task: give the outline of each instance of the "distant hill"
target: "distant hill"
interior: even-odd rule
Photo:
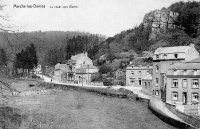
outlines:
[[[123,31],[115,36],[107,38],[102,45],[100,52],[103,53],[107,52],[114,53],[126,52],[132,50],[134,50],[140,57],[144,51],[149,51],[154,52],[154,50],[160,46],[174,46],[187,45],[192,42],[195,44],[196,49],[200,52],[200,2],[191,1],[193,2],[178,2],[173,4],[167,8],[163,8],[160,10],[156,10],[146,13],[143,20],[140,25],[135,27],[128,30]]]
[[[105,38],[105,36],[97,35],[92,35],[88,33],[78,32],[64,32],[60,31],[40,32],[28,32],[13,34],[8,34],[7,38],[4,33],[0,33],[0,47],[4,47],[12,60],[15,54],[15,53],[20,51],[24,48],[31,43],[35,44],[39,60],[39,64],[43,62],[47,53],[51,56],[52,51],[54,57],[52,65],[64,59],[68,59],[71,55],[76,54],[83,51],[88,51],[91,58],[97,62],[100,57],[107,57],[105,62],[110,63],[117,62],[118,65],[112,64],[114,66],[119,67],[119,64],[123,64],[123,61],[132,58],[136,57],[136,55],[140,57],[146,53],[153,53],[155,49],[161,46],[172,46],[189,45],[192,41],[195,45],[196,49],[200,52],[200,2],[191,1],[193,2],[178,2],[173,4],[167,8],[163,8],[159,10],[150,11],[146,13],[143,20],[140,25],[121,32],[112,37]],[[58,56],[60,60],[55,60]],[[9,45],[7,41],[9,41],[11,45]],[[47,60],[52,61],[48,57]],[[53,50],[54,47],[57,50]]]
[[[66,45],[66,43],[68,40],[78,36],[88,36],[92,34],[88,33],[81,32],[77,32],[65,31],[67,32],[59,31],[50,31],[44,32],[38,31],[36,32],[27,32],[12,34],[14,33],[0,33],[0,47],[4,48],[9,56],[11,60],[12,60],[16,53],[20,51],[32,43],[36,46],[37,50],[37,54],[39,59],[39,63],[41,63],[44,59],[45,54],[49,49],[61,47]],[[101,38],[103,39],[101,40],[105,39],[105,37],[100,35],[96,35]]]

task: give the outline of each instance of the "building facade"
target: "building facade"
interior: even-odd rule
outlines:
[[[200,63],[176,63],[172,65],[171,65],[166,75],[166,79],[167,83],[166,88],[166,101],[167,103],[176,105],[179,110],[188,114],[193,114],[200,115],[199,105],[200,101],[199,99],[200,93],[200,84],[199,86],[200,80]]]
[[[70,70],[69,71],[69,66],[67,64],[63,64],[57,63],[54,67],[54,69],[52,73],[54,81],[55,80],[61,82],[67,82],[68,78],[68,74]]]
[[[152,91],[152,81],[153,79],[151,74],[149,74],[144,78],[142,80],[142,92],[146,93],[144,94],[152,95],[153,94]]]
[[[170,65],[174,63],[181,62],[185,62],[190,61],[194,59],[199,57],[199,53],[198,52],[195,48],[193,44],[188,45],[190,46],[186,46],[168,47],[163,47],[157,48],[155,52],[154,51],[153,62],[153,80],[152,85],[153,95],[158,98],[160,98],[164,101],[166,101],[166,74]]]
[[[84,65],[80,67],[81,68],[76,69],[76,76],[75,80],[79,83],[88,84],[90,84],[92,75],[99,72],[97,71],[99,70],[98,67],[91,65]]]
[[[152,66],[140,66],[142,65],[138,66],[138,67],[131,64],[127,66],[126,71],[126,86],[129,86],[142,87],[142,79],[146,77],[150,72],[151,74],[152,68]]]
[[[71,57],[72,58],[68,61],[67,65],[69,66],[68,79],[69,82],[76,83],[89,84],[91,82],[91,78],[92,74],[98,73],[98,67],[94,66],[92,60],[88,57],[87,52],[79,54],[78,54]]]

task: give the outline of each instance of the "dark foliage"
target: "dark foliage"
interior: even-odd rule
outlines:
[[[106,86],[111,86],[112,84],[112,80],[110,79],[104,79],[103,81],[103,85]]]
[[[177,12],[179,13],[178,20],[177,18],[176,24],[182,27],[185,32],[190,36],[194,38],[196,38],[198,35],[198,30],[200,22],[200,2],[193,1],[191,2],[180,2],[173,4],[169,7],[172,11]]]
[[[8,58],[8,57],[4,49],[0,48],[0,66],[3,67],[7,66]]]
[[[113,71],[111,67],[110,66],[105,64],[106,65],[102,65],[99,69],[99,73],[104,74],[105,74],[109,73]]]
[[[88,36],[80,36],[74,37],[70,39],[63,42],[63,45],[64,46],[55,48],[57,47],[52,48],[46,52],[45,59],[45,64],[51,66],[53,66],[58,63],[62,63],[65,60],[69,60],[73,54],[74,55],[84,52],[88,52],[88,56],[92,59],[95,59],[96,53],[98,53],[100,45],[100,44],[102,41],[102,39],[96,35],[90,35]]]
[[[37,66],[38,61],[37,56],[36,49],[34,45],[32,43],[29,47],[28,45],[24,51],[22,48],[22,51],[16,54],[14,65],[15,69],[22,68],[22,69],[26,69],[30,70]]]

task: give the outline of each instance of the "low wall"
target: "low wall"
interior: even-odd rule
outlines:
[[[167,116],[160,111],[153,107],[149,104],[149,108],[152,112],[154,114],[158,117],[163,121],[177,128],[182,129],[198,129],[193,127],[192,127],[186,124],[171,118]]]
[[[186,114],[193,115],[200,115],[200,104],[195,104],[197,105],[184,105],[184,111]]]
[[[58,84],[48,83],[44,83],[43,85],[48,88],[54,88],[52,87],[60,88],[64,90],[69,88],[72,89],[79,90],[83,91],[90,92],[102,95],[106,95],[107,96],[123,98],[128,99],[134,99],[134,100],[143,102],[147,104],[149,100],[147,99],[142,98],[138,97],[139,96],[135,94],[131,91],[124,88],[121,88],[117,90],[109,87],[97,87],[99,86],[93,87],[86,87],[80,86],[66,85]]]
[[[173,113],[181,119],[185,121],[186,123],[190,123],[190,124],[198,129],[200,128],[200,118],[194,117],[181,112],[177,110],[175,106],[170,104],[167,104],[166,102],[166,107]]]

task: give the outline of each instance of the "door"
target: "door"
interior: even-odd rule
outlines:
[[[161,97],[162,101],[166,102],[166,90],[167,86],[166,88],[167,85],[165,80],[166,78],[165,79],[165,74],[161,73],[163,74],[160,74],[161,78],[160,86],[161,92]]]
[[[183,104],[186,105],[187,103],[187,92],[183,92],[182,96],[183,100]]]

